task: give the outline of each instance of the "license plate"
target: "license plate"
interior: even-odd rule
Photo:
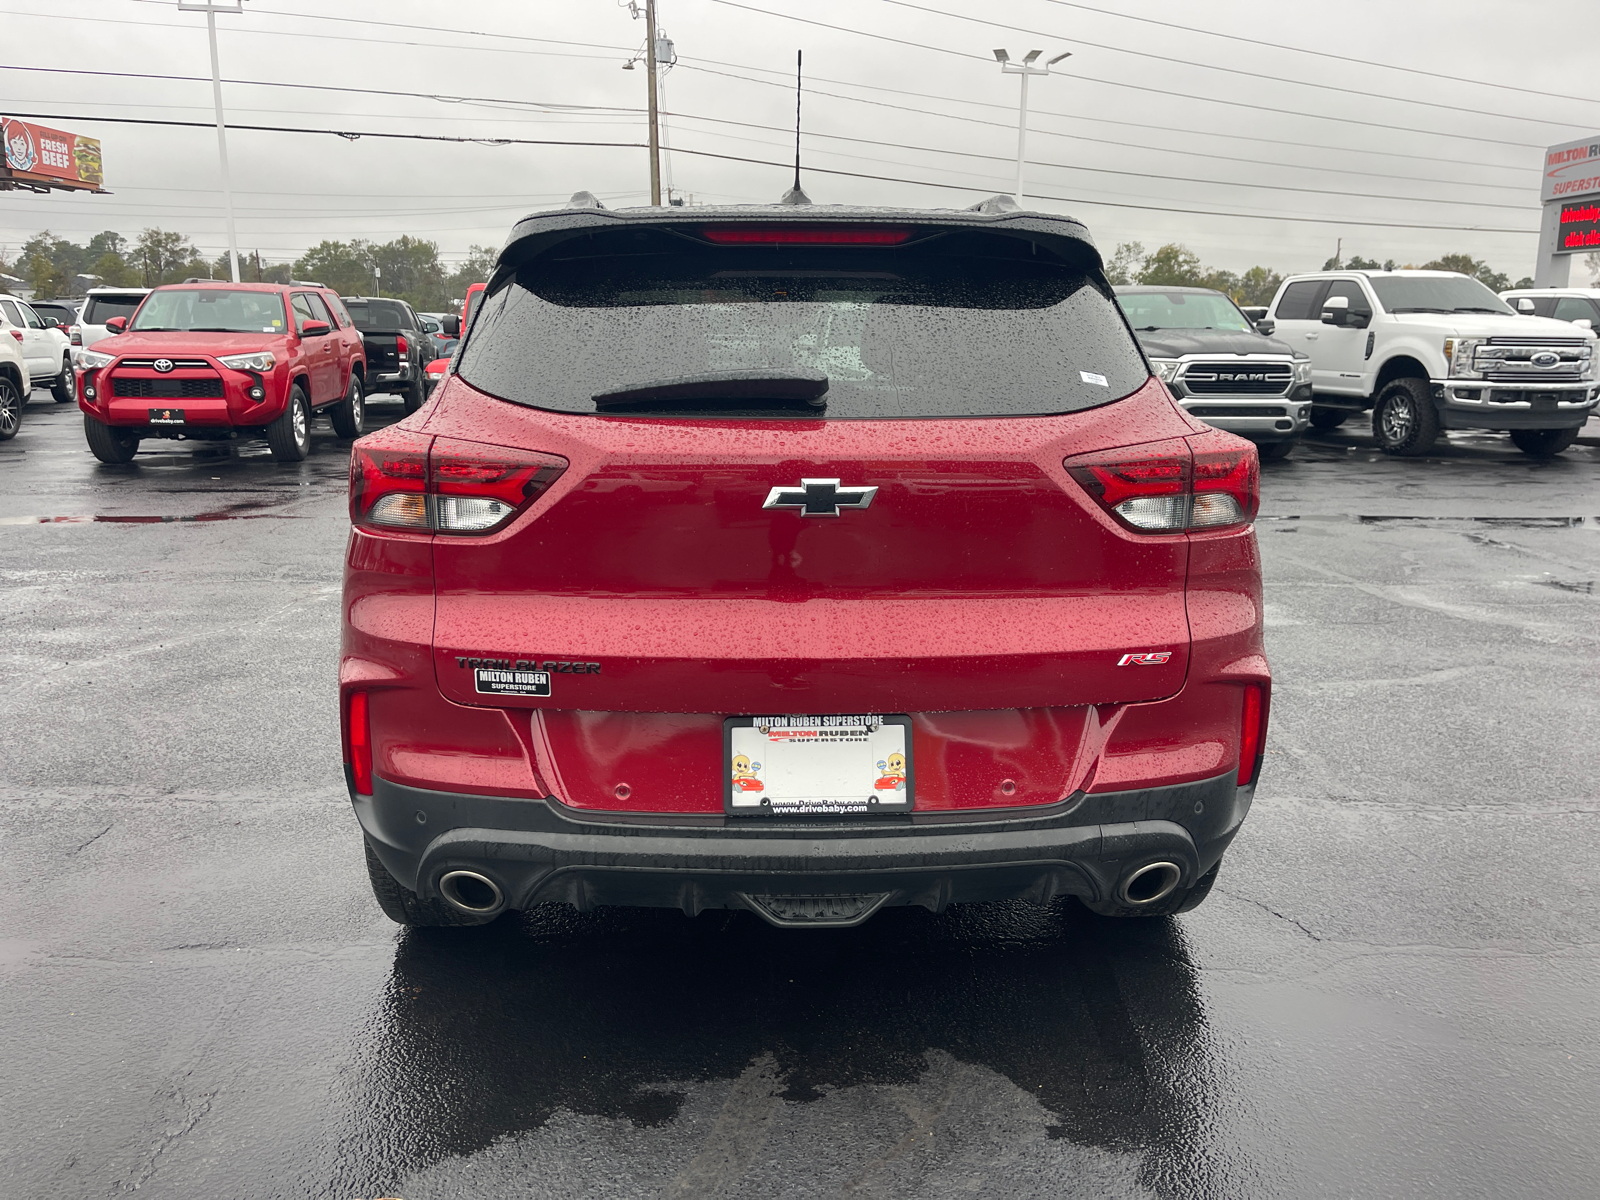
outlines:
[[[725,811],[731,815],[868,815],[910,811],[914,805],[911,723],[907,715],[794,715],[727,718],[724,728]]]
[[[148,412],[148,423],[152,425],[182,425],[186,423],[185,410],[168,408],[150,408]]]

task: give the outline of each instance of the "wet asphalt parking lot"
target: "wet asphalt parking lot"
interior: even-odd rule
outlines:
[[[1266,468],[1261,525],[1275,699],[1266,765],[1254,808],[1206,905],[1179,919],[1110,923],[1071,908],[1008,904],[884,912],[852,932],[776,931],[748,914],[554,909],[507,917],[481,929],[399,932],[372,903],[339,766],[335,682],[347,453],[321,421],[308,462],[276,466],[258,442],[230,454],[159,442],[128,468],[99,467],[85,450],[78,412],[39,391],[0,456],[0,1195],[205,1197],[842,1196],[1593,1196],[1600,1185],[1600,785],[1600,428],[1554,463],[1532,463],[1498,436],[1456,436],[1425,461],[1385,460],[1355,423]]]

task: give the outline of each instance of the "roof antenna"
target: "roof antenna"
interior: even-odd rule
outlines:
[[[802,188],[800,176],[801,140],[802,57],[802,51],[797,49],[796,88],[796,131],[795,172],[793,185],[781,198],[780,203],[786,205],[810,205],[812,202]]]

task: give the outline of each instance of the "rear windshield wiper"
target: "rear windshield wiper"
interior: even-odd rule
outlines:
[[[818,411],[825,407],[829,381],[824,373],[793,368],[715,371],[651,380],[592,394],[592,399],[599,410],[715,407],[720,408],[786,408]]]

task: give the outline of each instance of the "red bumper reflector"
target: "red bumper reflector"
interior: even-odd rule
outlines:
[[[350,692],[346,720],[346,759],[350,766],[355,790],[359,795],[371,795],[373,791],[373,761],[367,693],[362,691]]]
[[[832,226],[789,226],[742,225],[723,227],[707,227],[702,230],[705,238],[712,243],[726,245],[781,244],[812,245],[899,245],[910,239],[913,231],[907,228]]]
[[[1252,685],[1245,688],[1243,692],[1240,743],[1240,757],[1237,781],[1239,786],[1244,786],[1254,781],[1260,760],[1264,737],[1264,726],[1261,687]]]

